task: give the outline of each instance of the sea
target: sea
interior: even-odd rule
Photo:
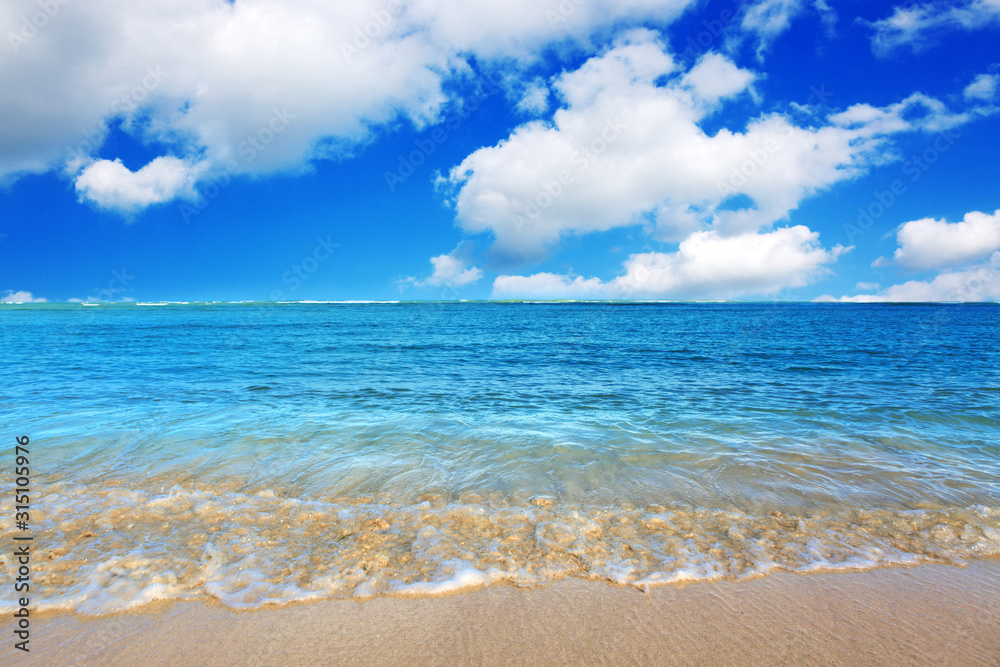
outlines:
[[[1000,557],[1000,305],[935,304],[507,302],[1,304],[0,435],[3,439],[0,534],[31,538],[31,601],[35,609],[106,615],[160,600],[213,599],[233,609],[315,599],[436,595],[490,585],[537,587],[571,576],[639,589],[681,582],[751,579],[777,572],[861,570]],[[17,437],[27,437],[30,514],[20,527],[15,520],[15,449]],[[0,549],[5,589],[19,570],[13,548]],[[0,611],[15,609],[11,596],[2,596]]]

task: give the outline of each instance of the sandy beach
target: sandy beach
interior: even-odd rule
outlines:
[[[1000,0],[550,0],[543,2],[389,0],[3,0],[0,16],[0,262],[0,497],[1,666],[658,665],[1000,665]]]
[[[94,619],[53,612],[34,619],[30,663],[54,665],[421,664],[849,664],[1000,665],[1000,562],[991,559],[960,567],[931,565],[860,572],[800,574],[781,573],[755,580],[654,588],[648,593],[598,582],[566,578],[548,587],[528,590],[503,585],[437,598],[376,598],[368,601],[332,600],[240,612],[207,602],[163,602],[128,613]]]

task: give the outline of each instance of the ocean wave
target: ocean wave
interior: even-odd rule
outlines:
[[[799,515],[633,505],[567,505],[542,496],[525,503],[498,503],[472,497],[454,503],[433,496],[412,504],[371,497],[324,502],[287,497],[265,490],[254,494],[179,486],[159,491],[132,489],[110,484],[65,487],[55,484],[33,511],[37,544],[46,544],[42,559],[33,563],[34,588],[39,610],[69,610],[82,614],[110,614],[158,600],[213,598],[234,609],[322,598],[391,595],[434,595],[501,582],[527,587],[542,586],[562,577],[579,577],[641,588],[689,580],[744,580],[777,571],[853,570],[930,562],[960,564],[969,559],[1000,556],[1000,507],[899,510],[857,509]],[[9,573],[15,565],[10,554],[0,555],[0,569]],[[9,500],[0,504],[2,517],[14,516]],[[11,531],[13,522],[3,517],[0,529]]]

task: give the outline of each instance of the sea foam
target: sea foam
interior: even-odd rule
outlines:
[[[644,588],[684,581],[743,580],[776,571],[852,570],[930,562],[960,564],[969,559],[1000,556],[1000,509],[982,506],[947,510],[847,510],[798,516],[664,507],[578,506],[556,502],[542,504],[460,503],[434,499],[412,504],[372,498],[323,503],[262,492],[247,494],[176,485],[160,492],[107,485],[74,486],[57,484],[38,506],[35,540],[46,547],[34,570],[37,608],[71,610],[84,614],[103,614],[134,608],[155,600],[213,598],[234,609],[322,598],[388,595],[435,595],[502,582],[520,586],[540,586],[570,575]],[[12,504],[0,502],[0,529],[11,531]],[[14,566],[9,554],[0,556],[2,569]]]

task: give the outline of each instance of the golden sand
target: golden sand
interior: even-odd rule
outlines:
[[[156,603],[128,613],[92,619],[52,612],[33,618],[30,664],[135,665],[484,664],[708,664],[713,665],[788,664],[881,665],[885,664],[1000,665],[1000,561],[986,560],[961,567],[934,565],[848,573],[778,574],[750,581],[702,583],[653,589],[647,594],[601,582],[566,579],[544,588],[526,590],[503,585],[437,598],[380,597],[365,601],[331,600],[235,612],[213,602]],[[21,659],[4,648],[5,665]]]

